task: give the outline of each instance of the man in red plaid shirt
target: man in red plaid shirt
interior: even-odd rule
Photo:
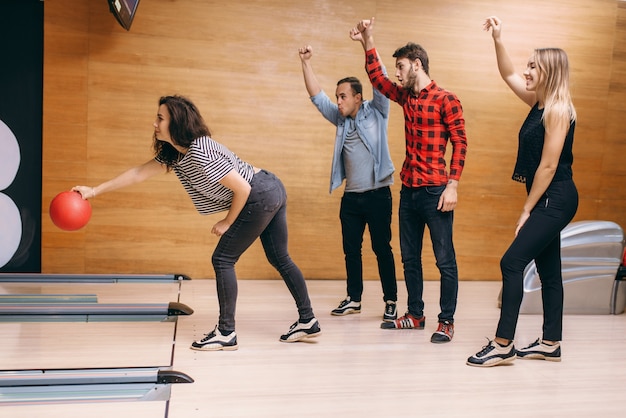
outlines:
[[[362,20],[351,32],[352,39],[363,36],[366,59],[366,68],[372,85],[387,97],[402,106],[405,121],[406,154],[400,175],[402,182],[399,213],[400,245],[408,296],[408,305],[406,314],[392,322],[384,322],[380,327],[387,329],[423,329],[425,325],[423,294],[423,273],[421,257],[425,227],[428,226],[441,282],[438,328],[431,337],[432,343],[443,343],[451,341],[454,331],[454,314],[456,309],[458,289],[458,272],[452,236],[454,210],[457,203],[457,186],[464,166],[467,144],[462,106],[456,95],[438,86],[429,76],[429,65],[427,53],[420,45],[410,43],[396,50],[393,56],[396,60],[396,74],[399,84],[394,83],[384,74],[382,63],[375,48],[373,35],[374,17],[370,20]],[[453,145],[449,173],[446,167],[445,153],[448,141]]]

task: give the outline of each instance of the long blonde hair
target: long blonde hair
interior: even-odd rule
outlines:
[[[537,91],[537,93],[543,95],[544,107],[543,120],[551,119],[560,120],[567,118],[572,122],[576,120],[576,111],[571,98],[569,83],[569,66],[567,54],[561,48],[539,48],[534,51],[534,60],[541,74]]]

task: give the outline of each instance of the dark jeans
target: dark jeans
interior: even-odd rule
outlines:
[[[379,276],[382,286],[384,301],[397,301],[397,286],[394,259],[390,243],[391,237],[392,195],[389,187],[381,188],[361,193],[345,192],[341,201],[340,213],[347,278],[347,294],[351,300],[360,302],[363,290],[362,245],[366,224],[369,228],[372,248],[377,258]]]
[[[307,320],[314,317],[304,277],[300,270],[290,257],[288,250],[288,235],[286,217],[286,192],[282,183],[274,174],[262,170],[255,174],[251,182],[251,191],[245,206],[236,220],[220,239],[212,256],[212,261],[216,276],[217,292],[220,309],[218,328],[227,332],[235,329],[235,314],[238,289],[234,265],[246,249],[260,236],[266,256],[271,265],[277,269],[295,300],[300,319]]]
[[[438,317],[439,321],[447,320],[453,322],[457,304],[458,286],[458,272],[453,241],[453,211],[443,212],[436,209],[439,199],[445,188],[445,186],[428,186],[413,188],[402,187],[400,196],[399,221],[401,253],[408,296],[408,311],[412,316],[422,317],[424,308],[423,293],[423,278],[422,257],[423,239],[426,225],[429,230],[436,263],[440,273],[440,313]]]
[[[531,212],[530,216],[502,258],[500,263],[502,272],[503,282],[501,310],[496,336],[513,341],[523,295],[523,274],[527,265],[534,259],[542,286],[543,320],[543,339],[550,341],[560,341],[562,337],[563,291],[560,246],[560,232],[574,218],[578,205],[578,194],[573,180],[553,182]]]

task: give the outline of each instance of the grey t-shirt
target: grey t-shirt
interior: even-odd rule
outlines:
[[[342,152],[342,157],[346,175],[346,181],[345,192],[362,192],[374,189],[374,159],[359,136],[355,128],[353,119],[349,118],[346,121],[347,133]]]

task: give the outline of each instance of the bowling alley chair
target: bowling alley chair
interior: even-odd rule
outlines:
[[[626,259],[624,233],[620,226],[610,221],[581,221],[570,223],[561,233],[561,249],[564,292],[564,314],[622,314],[626,306]],[[524,314],[542,314],[541,285],[534,261],[526,267],[524,274],[524,294],[520,312]]]

